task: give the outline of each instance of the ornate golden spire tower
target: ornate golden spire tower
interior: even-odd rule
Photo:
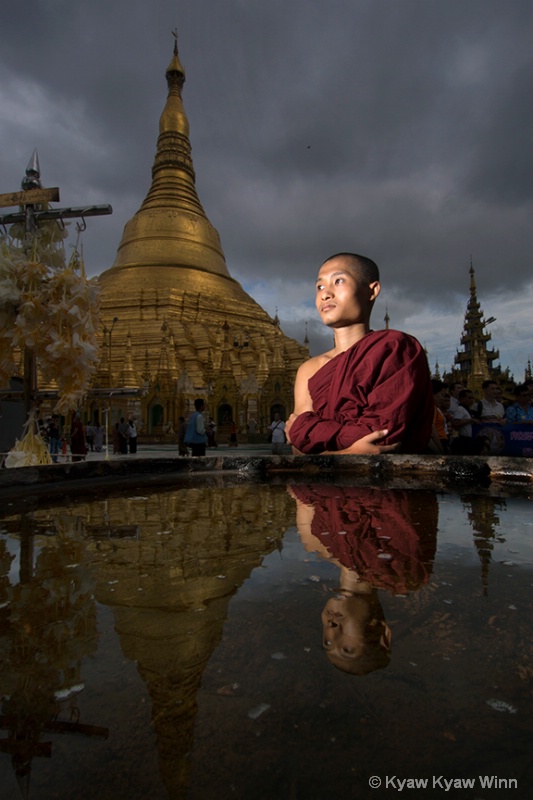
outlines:
[[[494,377],[501,371],[493,366],[493,362],[499,358],[499,352],[493,349],[489,350],[487,346],[491,338],[491,333],[485,333],[485,327],[495,319],[491,318],[485,321],[477,296],[474,268],[471,261],[470,270],[470,295],[465,316],[464,329],[461,339],[462,351],[458,351],[454,359],[455,366],[453,373],[455,379],[464,381],[465,385],[474,391],[480,391],[482,382],[490,377]]]
[[[307,348],[282,334],[277,324],[229,274],[218,233],[207,217],[196,192],[188,123],[182,100],[185,73],[178,56],[177,36],[172,59],[166,73],[168,88],[166,104],[161,115],[151,186],[141,207],[125,227],[113,266],[100,275],[102,325],[107,332],[116,317],[112,336],[104,336],[102,358],[107,379],[99,385],[120,388],[120,376],[138,375],[146,398],[137,413],[142,412],[144,430],[176,428],[179,415],[187,415],[195,396],[205,396],[210,415],[221,425],[223,409],[245,428],[249,418],[268,426],[274,405],[288,415],[292,409],[292,385],[298,365],[308,356]],[[288,364],[284,381],[264,373],[264,362]],[[231,374],[215,374],[224,350],[224,364],[231,367]],[[166,353],[161,358],[162,340]]]

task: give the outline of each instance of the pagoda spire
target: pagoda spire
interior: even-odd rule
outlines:
[[[182,101],[182,92],[185,80],[185,72],[179,60],[176,31],[172,58],[166,72],[168,90],[166,103],[160,118],[156,153],[152,169],[152,184],[139,210],[126,225],[113,267],[164,266],[191,268],[230,278],[218,233],[208,219],[198,197],[195,186],[195,173],[192,161],[188,119]]]
[[[458,379],[462,380],[473,391],[480,390],[483,381],[493,376],[497,370],[493,367],[493,362],[499,358],[499,352],[493,349],[489,350],[487,345],[491,338],[491,334],[485,332],[485,327],[495,320],[494,316],[485,321],[483,312],[478,301],[474,267],[470,257],[470,295],[466,310],[463,333],[461,339],[462,351],[458,351],[455,357],[456,373],[459,372]]]

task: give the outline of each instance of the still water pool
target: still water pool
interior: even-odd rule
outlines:
[[[0,798],[42,800],[216,800],[253,798],[260,800],[393,797],[527,798],[533,791],[533,523],[529,496],[469,489],[457,494],[417,488],[381,488],[346,484],[259,485],[213,479],[207,483],[172,489],[139,488],[46,504],[42,500],[3,502],[0,514]]]

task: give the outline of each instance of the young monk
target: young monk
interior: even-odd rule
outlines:
[[[370,331],[370,318],[373,305],[380,291],[379,269],[371,259],[351,253],[340,253],[328,258],[320,269],[316,284],[316,306],[323,323],[334,330],[334,346],[332,350],[310,359],[299,368],[295,384],[295,410],[286,423],[285,432],[296,453],[378,454],[396,450],[406,453],[426,453],[432,429],[433,401],[429,369],[426,356],[419,342],[410,335],[392,330]]]

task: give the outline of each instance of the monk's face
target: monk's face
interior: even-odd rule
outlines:
[[[360,276],[349,260],[343,257],[339,257],[324,263],[320,269],[316,284],[316,306],[322,320],[329,327],[336,328],[354,324],[368,324],[374,300],[379,293],[380,285],[378,281],[369,284],[362,281]]]
[[[364,645],[364,633],[366,624],[368,620],[368,607],[367,598],[363,596],[330,598],[327,602],[321,615],[323,630],[323,648],[330,653],[347,658],[357,658],[362,652]]]
[[[390,658],[391,630],[384,620],[375,618],[374,614],[375,608],[370,595],[357,595],[350,597],[336,597],[328,600],[322,613],[323,645],[329,661],[343,671],[358,674],[364,674],[375,669],[386,666]]]

